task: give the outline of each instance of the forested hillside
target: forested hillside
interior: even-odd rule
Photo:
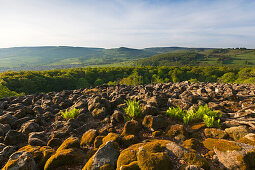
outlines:
[[[87,68],[65,69],[59,70],[37,71],[4,72],[0,74],[0,80],[2,85],[12,91],[19,93],[32,94],[30,93],[45,92],[67,90],[75,89],[92,87],[104,84],[120,84],[133,85],[154,83],[177,82],[188,80],[194,82],[213,82],[236,83],[255,83],[255,68],[242,68],[220,67],[190,67],[192,66],[178,67],[173,66],[171,67],[164,66],[160,67],[111,67],[93,68],[89,67]]]

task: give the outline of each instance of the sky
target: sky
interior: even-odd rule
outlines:
[[[23,46],[71,46],[94,47],[112,48],[123,47],[137,48],[154,47],[179,46],[186,47],[221,47],[219,48],[238,47],[255,48],[255,0],[0,0],[0,48]]]

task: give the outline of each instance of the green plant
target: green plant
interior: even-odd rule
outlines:
[[[128,107],[124,108],[126,115],[125,119],[133,119],[140,116],[142,113],[139,103],[140,102],[135,100],[135,99],[133,100],[127,100],[125,101],[127,105],[127,106]]]
[[[174,107],[171,108],[170,106],[169,108],[166,112],[166,115],[170,116],[169,117],[181,120],[186,113],[186,111],[181,109],[178,105],[176,108]]]
[[[188,110],[182,110],[179,106],[175,108],[176,107],[171,108],[171,107],[166,111],[166,115],[167,115],[172,118],[180,120],[185,124],[189,124],[196,121],[203,121],[207,127],[220,127],[220,120],[221,114],[214,110],[212,110],[207,106],[209,105],[205,105],[203,106],[199,106],[198,110],[192,110],[186,111]]]
[[[69,111],[66,109],[65,112],[61,111],[60,112],[63,118],[68,119],[73,119],[77,117],[80,111],[79,109],[73,108],[73,109]]]

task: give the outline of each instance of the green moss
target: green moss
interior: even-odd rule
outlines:
[[[121,166],[121,170],[140,170],[139,166],[138,165],[138,161],[134,161],[130,163],[131,164]]]
[[[92,145],[94,143],[94,139],[97,137],[98,133],[95,129],[91,129],[87,131],[83,134],[83,135],[81,139],[80,145],[83,147],[87,145]]]
[[[205,169],[210,169],[208,161],[204,158],[200,156],[199,157],[196,153],[192,152],[188,152],[190,153],[184,153],[184,158],[187,163],[188,161],[188,164],[192,165],[196,165]]]
[[[166,144],[167,144],[171,141],[165,140],[155,140],[157,139],[153,140],[149,142],[144,144],[143,149],[149,152],[155,153],[157,152],[161,152],[165,151]]]
[[[152,153],[145,150],[140,150],[138,153],[137,160],[138,158],[138,164],[141,170],[168,170],[172,168],[171,162],[169,158],[166,154],[162,152],[158,153]]]

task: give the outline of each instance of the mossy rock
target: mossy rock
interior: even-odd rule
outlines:
[[[250,133],[245,136],[239,139],[237,142],[242,143],[248,144],[254,146],[255,146],[255,134],[254,133]]]
[[[98,134],[97,130],[93,129],[89,129],[91,130],[86,131],[83,135],[81,139],[80,146],[84,147],[85,146],[89,145],[90,147],[94,142],[94,141]]]
[[[67,165],[73,165],[79,163],[84,162],[87,158],[86,154],[80,149],[80,143],[78,139],[79,138],[72,137],[70,137],[66,139],[57,150],[55,154],[50,157],[47,161],[44,167],[44,170],[53,170],[59,167]]]
[[[112,141],[118,143],[120,143],[121,139],[119,135],[116,133],[110,133],[102,139],[103,144],[102,145],[106,144],[108,141]]]
[[[214,147],[214,151],[216,154],[220,163],[222,163],[226,168],[231,169],[254,169],[255,167],[254,158],[255,160],[255,147],[253,146],[242,143],[234,142],[235,141],[230,141],[219,139],[218,143],[217,141]]]
[[[150,152],[143,149],[143,147],[140,147],[138,152],[137,155],[138,164],[141,170],[168,170],[172,169],[172,164],[169,157],[168,157],[166,153],[163,152],[155,153]]]
[[[57,150],[57,152],[64,149],[75,148],[80,148],[80,143],[78,138],[74,137],[70,137],[65,140],[64,141]]]
[[[139,149],[139,147],[143,145],[142,143],[138,143],[138,144],[133,145],[129,147],[121,152],[117,162],[117,169],[119,170],[121,166],[127,165],[135,161],[137,161],[137,153]]]
[[[29,152],[33,155],[32,156],[35,161],[39,166],[39,167],[43,167],[45,163],[50,157],[54,152],[54,151],[55,150],[50,147],[46,146],[41,147],[39,146],[34,146],[29,145],[25,146],[19,149],[19,151],[24,151]]]
[[[94,146],[95,148],[99,148],[99,146],[103,144],[103,138],[106,136],[97,136],[94,141]]]
[[[196,150],[196,149],[201,147],[202,144],[196,139],[194,138],[190,138],[192,139],[185,140],[183,143],[183,147],[187,149],[192,149]]]
[[[107,114],[106,108],[104,107],[100,108],[95,108],[91,113],[93,117],[101,119],[104,119]]]
[[[138,122],[139,121],[133,120],[129,121],[127,121],[124,126],[123,130],[121,134],[121,136],[136,135],[137,133],[140,129],[141,128]]]
[[[216,142],[218,141],[218,139],[208,138],[206,139],[202,142],[205,148],[207,148],[207,149],[212,151]]]
[[[121,170],[140,170],[138,163],[138,161],[134,161],[130,163],[131,164],[121,166]]]
[[[86,156],[80,149],[74,148],[68,148],[70,149],[65,149],[59,150],[52,156],[48,159],[44,167],[44,170],[53,170],[59,167],[67,165],[73,165],[75,164],[84,162],[86,160]]]
[[[117,160],[120,152],[119,151],[118,145],[114,142],[113,141],[109,141],[98,149],[97,151],[89,160],[85,165],[82,170],[95,170],[104,168],[105,169],[112,169],[116,167]]]
[[[142,147],[145,152],[152,156],[151,158],[153,158],[154,157],[152,153],[158,153],[155,155],[159,154],[158,156],[162,158],[162,153],[164,153],[166,150],[166,145],[172,141],[166,140],[158,140],[154,139],[156,140],[151,140],[144,143],[141,143],[135,144],[122,151],[118,159],[117,164],[117,168],[118,170],[121,168],[119,167],[127,166],[131,163],[138,160],[137,155],[138,157],[139,148]],[[142,163],[138,163],[139,167],[140,165],[143,166],[143,164]],[[164,160],[165,158],[165,156],[163,156]],[[141,167],[139,168],[143,169]],[[164,162],[163,159],[162,161]],[[159,162],[161,162],[160,160]],[[160,164],[161,166],[161,163]]]
[[[180,134],[184,134],[184,129],[183,125],[175,124],[177,125],[172,125],[166,133],[166,135],[170,137],[174,137]]]
[[[224,131],[220,129],[212,128],[206,128],[204,131],[205,136],[208,138],[212,138],[223,139],[227,137],[227,133]]]
[[[197,123],[199,124],[192,125],[189,130],[191,133],[196,132],[206,127],[204,123]]]
[[[248,134],[249,132],[247,128],[243,126],[239,126],[235,127],[227,128],[225,130],[231,138],[232,138],[236,141]]]
[[[184,153],[184,159],[187,163],[188,162],[189,165],[198,165],[196,166],[201,167],[205,169],[210,169],[210,168],[209,164],[207,160],[196,153],[194,152],[186,152],[188,153]]]

